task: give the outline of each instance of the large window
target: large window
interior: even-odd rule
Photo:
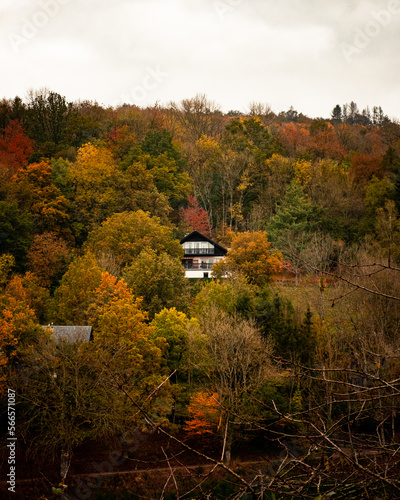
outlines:
[[[214,254],[214,245],[208,242],[186,242],[182,244],[185,251],[185,254],[196,254],[200,255],[205,254]]]

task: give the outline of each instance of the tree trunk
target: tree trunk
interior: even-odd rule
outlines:
[[[72,455],[72,452],[69,451],[64,449],[61,449],[60,464],[60,473],[62,480],[64,483],[70,467]]]

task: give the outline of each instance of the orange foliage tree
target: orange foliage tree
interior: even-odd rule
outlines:
[[[308,147],[310,143],[310,132],[308,128],[305,124],[298,124],[291,122],[283,126],[280,132],[279,137],[287,153],[290,157],[294,157],[304,152]]]
[[[4,385],[6,381],[6,375],[7,367],[13,365],[18,362],[19,348],[34,341],[41,330],[34,310],[32,307],[32,298],[24,286],[22,278],[15,276],[8,284],[3,292],[0,296],[0,366],[2,370],[0,377],[0,393],[4,392]]]
[[[30,269],[39,279],[42,285],[46,287],[50,286],[54,277],[64,270],[71,256],[71,251],[67,242],[52,232],[47,232],[40,235],[36,235],[27,256],[28,260],[28,265]]]
[[[226,257],[213,266],[213,275],[219,277],[236,272],[240,272],[248,279],[250,283],[261,285],[268,281],[272,275],[280,271],[282,264],[282,254],[279,252],[272,253],[270,249],[271,244],[268,240],[266,231],[248,232],[238,233],[233,236],[231,247]]]
[[[196,436],[204,436],[208,434],[214,434],[220,426],[221,408],[218,402],[218,394],[199,391],[190,398],[190,403],[188,407],[189,418],[186,422],[184,429],[188,434],[189,437]]]

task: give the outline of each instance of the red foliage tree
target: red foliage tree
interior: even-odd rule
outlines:
[[[7,169],[10,176],[14,174],[23,167],[25,166],[33,151],[33,141],[26,135],[23,127],[17,119],[10,121],[10,122],[0,137],[0,168]]]
[[[197,198],[192,197],[188,197],[188,208],[180,208],[180,215],[181,219],[186,225],[188,230],[192,229],[201,232],[201,233],[210,235],[211,231],[208,221],[207,212],[203,208],[199,206]]]
[[[312,142],[310,150],[316,158],[322,159],[326,159],[328,158],[332,159],[341,160],[345,157],[346,151],[341,145],[335,133],[334,128],[329,123],[326,128],[322,130],[317,131],[312,138]]]
[[[351,173],[356,184],[360,184],[364,185],[375,176],[379,178],[382,178],[384,172],[384,168],[381,155],[371,154],[354,154],[351,159]]]

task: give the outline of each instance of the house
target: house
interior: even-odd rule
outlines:
[[[62,326],[48,325],[42,327],[45,329],[50,328],[52,332],[52,336],[56,342],[62,340],[72,343],[78,341],[88,342],[93,340],[93,330],[92,326]]]
[[[212,266],[226,255],[227,250],[198,231],[194,231],[186,236],[179,242],[182,244],[184,251],[183,265],[185,269],[185,277],[190,278],[210,278]]]

